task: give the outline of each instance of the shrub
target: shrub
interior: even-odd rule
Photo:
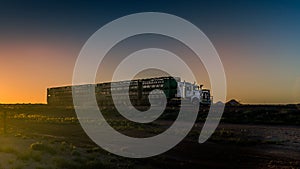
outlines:
[[[34,143],[30,145],[30,147],[32,150],[45,152],[54,155],[52,154],[56,154],[56,150],[49,146],[45,144],[38,142],[36,143]]]

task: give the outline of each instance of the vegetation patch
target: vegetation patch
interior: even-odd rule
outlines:
[[[39,151],[47,153],[52,154],[52,155],[57,153],[55,149],[52,147],[45,144],[41,142],[36,142],[38,143],[34,143],[30,145],[30,147],[32,150]]]

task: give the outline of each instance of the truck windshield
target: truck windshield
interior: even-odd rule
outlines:
[[[203,91],[202,94],[202,98],[205,99],[209,99],[210,97],[210,93],[207,91]]]

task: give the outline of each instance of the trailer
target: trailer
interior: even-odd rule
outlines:
[[[203,85],[196,85],[198,84],[183,81],[183,83],[179,77],[173,77],[170,76],[166,77],[161,77],[141,79],[130,80],[126,81],[110,82],[94,84],[89,84],[74,86],[67,86],[51,88],[47,88],[47,101],[48,105],[55,106],[73,106],[72,92],[72,88],[74,89],[85,103],[87,106],[91,103],[88,99],[91,92],[95,92],[96,97],[98,105],[107,107],[114,106],[114,103],[121,104],[131,104],[134,106],[150,106],[149,98],[153,99],[155,104],[165,104],[162,102],[166,99],[162,99],[161,94],[164,94],[166,98],[168,106],[180,105],[181,101],[186,101],[193,104],[208,105],[212,104],[212,98],[210,95],[210,89],[202,89]],[[117,99],[113,100],[111,95],[112,91],[118,95]],[[126,94],[129,93],[130,102],[128,100]],[[91,90],[94,88],[96,90]]]

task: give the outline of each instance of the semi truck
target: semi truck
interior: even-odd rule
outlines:
[[[73,86],[68,86],[49,88],[47,90],[47,101],[48,105],[57,106],[73,106],[72,92],[72,88],[76,90],[85,102],[86,105],[89,105],[88,94],[93,91],[93,87],[95,93],[98,105],[107,107],[112,106],[117,102],[120,104],[131,104],[134,106],[150,106],[149,99],[150,98],[158,104],[162,104],[163,100],[161,99],[160,94],[164,94],[166,96],[167,104],[168,106],[179,105],[183,101],[189,102],[195,105],[197,104],[204,105],[209,105],[212,103],[212,99],[209,89],[203,89],[203,85],[199,85],[194,83],[183,81],[178,77],[173,77],[169,76],[167,77],[158,77],[152,78],[138,79],[123,81],[113,82],[109,82],[94,84],[89,84]],[[112,91],[118,95],[117,99],[113,100],[111,95]],[[130,102],[127,100],[126,93],[129,93]]]

